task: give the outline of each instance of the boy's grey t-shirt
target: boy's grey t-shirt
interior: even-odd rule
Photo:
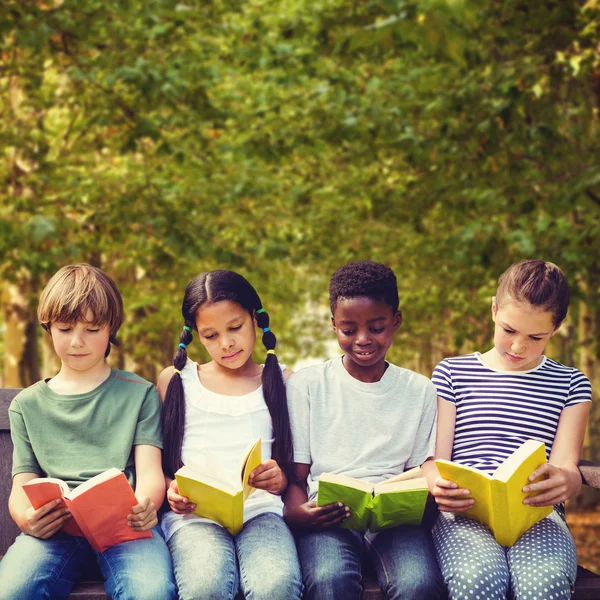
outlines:
[[[311,465],[308,481],[310,501],[317,495],[318,479],[323,472],[339,474],[375,483],[401,473],[408,468],[421,465],[427,458],[434,455],[436,426],[436,391],[430,380],[415,372],[389,364],[380,382],[366,383],[354,379],[343,366],[341,356],[319,365],[302,369],[287,381],[287,394],[294,444],[294,462]]]

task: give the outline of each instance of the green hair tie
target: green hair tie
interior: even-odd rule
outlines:
[[[264,308],[261,308],[256,311],[256,314],[260,314],[266,312]]]
[[[185,330],[191,333],[192,333],[192,329],[186,325],[182,328]]]

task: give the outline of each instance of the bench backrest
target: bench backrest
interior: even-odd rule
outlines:
[[[8,509],[8,500],[12,484],[12,475],[11,477],[13,447],[10,435],[10,431],[8,415],[8,408],[11,401],[21,389],[0,389],[0,556],[4,555],[8,548],[14,541],[19,532],[19,530],[10,516]]]

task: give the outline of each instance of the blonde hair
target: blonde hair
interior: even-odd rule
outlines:
[[[123,322],[124,316],[122,299],[117,287],[113,280],[101,270],[86,263],[64,266],[50,279],[41,295],[37,313],[38,319],[43,328],[49,331],[51,324],[57,322],[72,323],[78,321],[89,322],[96,326],[108,326],[110,334],[110,343],[117,345],[116,335]],[[92,318],[88,321],[87,317],[88,311],[92,314]],[[110,350],[109,344],[107,355]]]

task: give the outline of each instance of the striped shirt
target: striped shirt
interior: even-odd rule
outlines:
[[[492,474],[505,459],[524,442],[530,439],[545,442],[547,457],[549,458],[562,410],[579,403],[591,401],[591,386],[587,377],[575,368],[565,366],[543,355],[541,364],[528,371],[504,371],[491,369],[482,363],[479,353],[442,360],[435,368],[432,379],[439,396],[456,405],[456,420],[452,456],[452,461],[474,467]]]

